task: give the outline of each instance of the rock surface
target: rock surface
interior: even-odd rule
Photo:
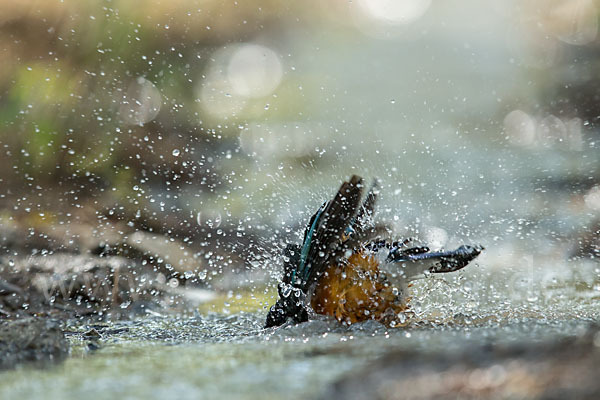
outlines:
[[[69,352],[69,344],[58,322],[53,320],[29,318],[15,321],[8,321],[0,322],[0,369],[9,369],[23,363],[35,363],[39,365],[46,365],[62,361],[66,358]]]
[[[474,399],[600,399],[600,381],[597,376],[600,365],[600,327],[592,326],[582,335],[562,340],[543,343],[519,343],[499,345],[475,346],[455,352],[433,353],[427,354],[415,351],[398,351],[378,360],[364,369],[354,371],[331,386],[324,398],[333,399],[440,399],[451,398]]]
[[[163,308],[178,304],[182,305],[181,296],[174,293],[165,276],[149,265],[115,256],[104,257],[75,255],[59,253],[56,254],[15,259],[0,258],[0,316],[10,318],[33,316],[47,316],[53,318],[66,318],[87,316],[94,317],[103,317],[108,313],[117,318],[154,308]]]

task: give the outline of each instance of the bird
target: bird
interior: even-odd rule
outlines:
[[[283,251],[283,275],[278,287],[279,298],[267,313],[265,328],[277,327],[289,323],[302,323],[321,315],[330,316],[347,325],[369,320],[375,320],[389,327],[405,327],[410,321],[410,297],[408,291],[412,281],[433,274],[453,272],[464,268],[484,250],[482,246],[463,245],[452,251],[432,251],[426,246],[413,245],[414,239],[390,240],[387,226],[374,224],[375,205],[379,191],[378,180],[374,181],[364,196],[365,186],[360,176],[352,175],[348,181],[344,181],[334,197],[322,204],[310,219],[306,227],[302,244],[288,243]]]

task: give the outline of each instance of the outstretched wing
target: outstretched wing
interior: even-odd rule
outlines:
[[[349,181],[343,183],[333,199],[323,204],[310,220],[306,230],[303,244],[300,251],[300,258],[298,266],[291,274],[291,283],[295,286],[307,291],[317,280],[330,262],[332,256],[342,243],[342,237],[356,215],[358,210],[363,189],[363,180],[359,176],[353,175]]]
[[[317,281],[342,244],[342,237],[356,215],[362,192],[362,179],[357,176],[352,176],[349,182],[344,182],[333,199],[323,204],[311,218],[305,232],[302,247],[292,244],[287,246],[284,251],[284,276],[282,282],[278,285],[279,299],[269,310],[265,324],[265,328],[282,325],[290,318],[296,322],[303,322],[308,320],[309,307],[308,300]]]
[[[416,247],[405,249],[394,248],[390,251],[386,261],[388,265],[392,264],[394,269],[404,277],[408,281],[423,277],[427,273],[442,273],[458,271],[466,266],[481,253],[484,248],[481,246],[474,246],[464,245],[453,251],[435,252],[430,252],[427,247]]]
[[[375,179],[351,223],[348,229],[347,227],[348,240],[344,244],[346,248],[356,248],[365,242],[378,236],[386,236],[388,233],[388,227],[384,225],[375,225],[373,217],[375,212],[375,206],[379,189],[379,183]]]

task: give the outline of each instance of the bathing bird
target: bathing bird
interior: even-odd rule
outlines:
[[[349,324],[372,319],[391,327],[405,326],[410,317],[408,291],[412,281],[433,274],[453,272],[462,269],[480,254],[484,247],[464,245],[452,251],[431,251],[427,246],[415,246],[412,239],[398,241],[387,239],[389,228],[375,224],[373,218],[375,204],[379,190],[376,180],[364,196],[363,178],[353,175],[349,181],[345,181],[332,199],[324,203],[311,218],[305,230],[302,245],[288,244],[283,251],[283,277],[278,286],[279,299],[270,309],[267,315],[265,327],[281,326],[287,322],[300,323],[313,318],[318,314],[332,316],[342,323]]]

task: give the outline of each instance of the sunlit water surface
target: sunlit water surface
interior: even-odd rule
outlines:
[[[501,271],[495,270],[491,259],[483,257],[486,266],[474,266],[462,273],[418,282],[413,289],[414,319],[407,328],[390,329],[372,321],[347,327],[333,320],[322,319],[299,325],[263,330],[264,310],[248,313],[211,313],[186,317],[154,316],[102,326],[98,350],[91,350],[82,335],[90,326],[67,325],[73,347],[71,357],[63,364],[46,369],[24,367],[3,373],[0,389],[0,398],[38,399],[43,398],[79,399],[91,395],[98,399],[129,398],[161,399],[244,398],[316,398],[322,396],[332,382],[394,350],[405,349],[425,355],[429,353],[468,350],[483,344],[532,343],[579,335],[589,323],[597,320],[598,282],[594,281],[597,271],[596,263],[572,265],[574,270],[583,271],[578,275],[560,275],[565,265],[545,269],[543,274],[532,265],[530,275],[519,275],[509,267]]]

